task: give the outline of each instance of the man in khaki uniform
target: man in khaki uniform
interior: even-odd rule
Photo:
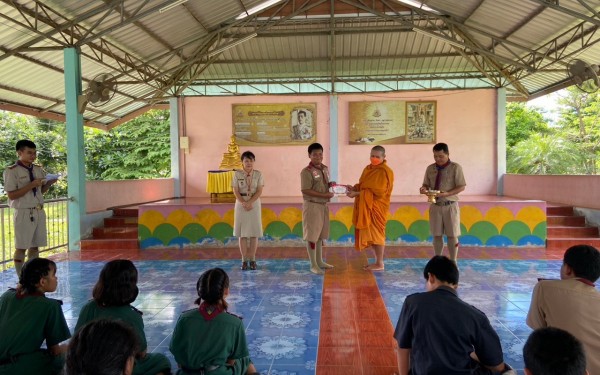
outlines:
[[[545,327],[555,327],[566,331],[573,335],[582,343],[586,353],[587,369],[591,375],[600,374],[600,293],[596,288],[594,283],[600,278],[600,253],[595,247],[588,245],[575,245],[566,250],[560,272],[560,280],[542,280],[537,283],[533,291],[530,308],[527,317],[527,325],[534,329]]]
[[[334,183],[329,181],[329,172],[327,166],[322,164],[323,156],[323,147],[318,143],[314,143],[308,146],[308,155],[310,159],[310,163],[307,167],[303,168],[300,174],[301,180],[301,190],[303,197],[303,209],[302,213],[303,223],[303,238],[307,243],[307,250],[311,265],[310,266],[310,271],[316,274],[324,274],[323,269],[329,269],[334,267],[322,261],[322,246],[323,240],[329,238],[329,209],[327,204],[334,193],[329,191],[329,186]]]
[[[9,199],[9,206],[14,209],[15,254],[13,258],[16,272],[19,276],[25,257],[25,252],[28,248],[28,259],[38,258],[39,254],[39,246],[47,246],[46,217],[43,207],[44,202],[43,195],[56,180],[46,181],[46,172],[38,165],[33,164],[37,157],[36,146],[31,140],[19,140],[16,145],[18,161],[4,170],[4,187]]]
[[[465,190],[466,184],[461,165],[450,161],[448,145],[444,143],[439,143],[433,146],[433,154],[435,162],[427,167],[422,185],[419,193],[424,194],[429,190],[437,190],[441,192],[437,195],[436,203],[431,205],[429,211],[430,230],[433,237],[433,244],[435,255],[442,255],[443,251],[443,235],[447,235],[447,241],[449,253],[449,258],[455,262],[457,261],[458,249],[459,246],[458,237],[461,233],[460,224],[460,212],[458,204],[458,194]]]

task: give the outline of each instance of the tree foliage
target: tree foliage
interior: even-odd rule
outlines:
[[[152,110],[132,120],[107,132],[90,128],[84,128],[84,138],[86,179],[93,180],[137,179],[170,177],[171,173],[170,167],[170,144],[169,111],[159,110]],[[36,143],[38,154],[37,162],[49,173],[67,173],[66,128],[64,123],[8,112],[0,111],[0,161],[3,168],[13,164],[17,159],[15,148],[16,142],[21,139],[30,139]],[[67,195],[66,180],[62,179],[47,192],[47,197],[63,197]],[[0,201],[6,200],[6,196],[1,196]]]
[[[514,146],[519,142],[527,139],[533,134],[548,134],[550,131],[547,120],[544,118],[543,114],[539,108],[529,108],[526,104],[522,103],[511,102],[507,104],[506,113],[506,138],[507,148],[510,148]]]

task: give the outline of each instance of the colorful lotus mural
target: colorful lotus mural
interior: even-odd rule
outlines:
[[[140,209],[138,236],[141,248],[198,246],[204,244],[226,245],[235,240],[232,236],[233,229],[233,209],[224,209],[222,205],[216,207],[208,205],[198,208],[196,212],[184,206],[167,209],[163,207]],[[462,245],[499,247],[516,246],[544,246],[546,238],[546,215],[542,207],[522,204],[515,206],[493,206],[486,209],[464,204],[461,207],[461,222],[462,234],[460,241]],[[424,244],[431,243],[428,222],[428,209],[414,205],[393,205],[389,216],[386,231],[388,244]],[[263,205],[262,216],[264,236],[260,241],[302,240],[302,213],[299,205]],[[351,221],[352,215],[352,205],[331,205],[330,220],[331,224],[330,237],[332,244],[348,245],[354,238],[354,228]]]

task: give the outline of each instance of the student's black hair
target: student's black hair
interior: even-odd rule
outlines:
[[[23,139],[25,140],[19,140],[16,144],[16,151],[20,151],[26,148],[36,149],[36,147],[35,143],[29,140]]]
[[[123,375],[128,360],[138,352],[138,344],[136,335],[130,327],[118,320],[101,319],[90,322],[82,327],[70,340],[66,357],[66,375]]]
[[[527,340],[523,348],[524,366],[534,375],[584,375],[586,371],[586,359],[584,349],[580,341],[571,334],[566,331],[552,327],[546,327],[534,331]]]
[[[383,155],[385,155],[385,148],[383,146],[377,145],[371,148],[372,151],[378,151],[382,152]]]
[[[206,271],[201,275],[197,282],[197,286],[196,287],[199,298],[194,302],[199,305],[203,300],[210,305],[216,305],[221,302],[225,310],[227,310],[227,304],[224,298],[226,288],[229,288],[229,278],[226,272],[220,268],[214,268]]]
[[[56,264],[51,260],[44,258],[35,258],[27,261],[22,267],[19,279],[19,283],[21,286],[27,293],[32,294],[37,292],[37,286],[42,278],[49,275],[52,269],[56,271]]]
[[[433,146],[433,150],[434,152],[438,151],[442,151],[446,154],[449,154],[449,149],[447,144],[445,143],[438,143]]]
[[[319,143],[313,143],[308,146],[308,152],[309,156],[314,150],[319,150],[323,151],[323,146]]]
[[[250,151],[246,151],[242,153],[241,157],[241,161],[242,161],[246,158],[250,159],[254,161],[255,161],[255,155]]]
[[[600,278],[600,252],[595,247],[588,245],[574,245],[566,250],[562,262],[572,268],[575,276],[594,282]]]
[[[113,260],[104,265],[101,271],[97,282],[93,290],[93,298],[100,306],[121,306],[128,305],[136,299],[139,292],[137,285],[138,277],[138,273],[136,267],[130,260],[120,259]]]
[[[445,256],[437,255],[432,257],[426,265],[423,272],[423,275],[426,280],[428,279],[430,273],[435,276],[438,280],[452,284],[456,285],[459,281],[459,272],[455,262],[454,262]]]

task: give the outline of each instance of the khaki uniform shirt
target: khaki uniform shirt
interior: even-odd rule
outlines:
[[[443,173],[442,174],[438,190],[445,192],[449,191],[459,186],[466,186],[466,182],[463,174],[462,167],[458,164],[451,161],[448,166],[438,172]],[[423,186],[427,186],[430,190],[434,190],[436,179],[438,173],[435,162],[427,167],[423,182]],[[458,201],[459,199],[458,194],[440,198],[439,197],[438,202],[449,201]]]
[[[544,280],[537,283],[534,289],[530,307],[527,317],[527,324],[534,329],[545,327],[553,327],[566,330],[581,341],[586,352],[587,368],[591,375],[600,374],[600,293],[594,286],[588,285],[576,279],[568,279],[564,280]]]
[[[11,192],[19,189],[25,186],[31,182],[29,171],[25,168],[17,164],[14,164],[4,170],[4,190],[7,192]],[[10,207],[15,209],[26,208],[33,208],[39,205],[42,205],[44,201],[42,191],[42,186],[38,187],[35,196],[33,190],[28,191],[25,195],[15,200],[9,200],[8,202]],[[33,164],[33,174],[35,179],[41,178],[45,178],[46,172],[38,165]]]
[[[301,172],[301,190],[313,190],[320,193],[327,193],[329,190],[329,174],[327,166],[322,163],[322,170],[310,165],[304,168]],[[303,200],[308,201],[322,203],[330,202],[328,198],[315,197],[303,194]]]

